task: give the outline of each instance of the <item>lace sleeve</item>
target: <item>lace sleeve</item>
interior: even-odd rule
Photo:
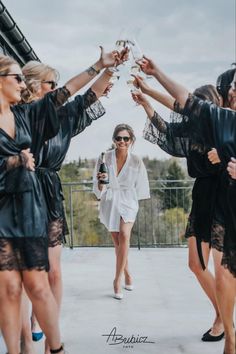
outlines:
[[[83,95],[77,95],[75,98],[58,109],[58,113],[61,124],[61,128],[65,134],[70,134],[71,138],[79,134],[89,126],[92,124],[93,120],[97,119],[102,116],[105,112],[105,110],[101,104],[98,100],[94,92],[90,89]]]
[[[176,115],[171,114],[171,123],[165,122],[160,115],[155,112],[151,122],[148,118],[143,132],[143,137],[147,140],[154,144],[158,145],[162,150],[173,156],[180,157],[186,157],[188,153],[189,144],[189,140],[186,138],[184,138],[184,134],[183,127],[181,123],[181,118]],[[178,118],[180,121],[179,123]]]
[[[98,101],[96,94],[91,90],[93,89],[89,89],[84,95],[84,106],[86,110],[87,113],[92,120],[95,120],[99,118],[105,114],[105,110],[103,106],[99,100]]]
[[[68,90],[66,86],[62,86],[64,87],[59,88],[56,90],[49,93],[50,96],[53,101],[56,108],[57,108],[63,105],[68,99],[71,95],[69,90]]]

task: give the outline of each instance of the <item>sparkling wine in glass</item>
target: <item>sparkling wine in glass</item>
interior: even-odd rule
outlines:
[[[138,64],[135,64],[131,66],[130,71],[131,74],[136,76],[137,75],[140,73],[140,68]]]

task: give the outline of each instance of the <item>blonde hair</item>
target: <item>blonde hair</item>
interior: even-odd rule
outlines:
[[[36,99],[37,98],[37,94],[41,86],[41,82],[47,78],[48,74],[53,74],[57,82],[59,79],[59,72],[55,69],[51,67],[48,65],[41,63],[37,61],[30,61],[22,67],[22,71],[26,79],[26,84],[27,88],[22,92],[22,100],[26,103],[30,102]]]
[[[19,65],[14,59],[8,56],[4,55],[1,54],[0,57],[0,74],[4,75],[9,73],[10,69],[10,66],[15,64]]]

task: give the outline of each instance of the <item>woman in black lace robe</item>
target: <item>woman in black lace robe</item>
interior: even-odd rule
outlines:
[[[149,141],[157,145],[164,151],[173,156],[186,158],[189,176],[196,179],[192,191],[192,205],[190,214],[188,220],[185,236],[188,240],[189,266],[195,275],[198,281],[214,307],[216,315],[211,330],[203,334],[202,341],[217,341],[222,339],[224,335],[222,323],[215,293],[215,278],[208,268],[208,264],[211,247],[215,248],[222,252],[223,250],[223,236],[220,237],[216,230],[225,228],[221,221],[214,218],[214,209],[220,175],[220,165],[210,163],[208,156],[211,146],[206,147],[194,138],[189,137],[188,132],[184,130],[184,125],[181,121],[183,116],[172,111],[169,123],[162,118],[152,107],[149,102],[143,94],[140,92],[134,94],[134,99],[143,106],[148,116],[144,131],[144,138]],[[137,83],[141,90],[156,99],[160,101],[169,108],[173,108],[174,99],[151,88],[137,76]],[[219,105],[219,96],[214,86],[210,85],[205,85],[195,90],[195,95],[211,101]]]
[[[47,218],[45,212],[45,206],[40,183],[35,172],[35,162],[45,141],[56,135],[59,129],[59,120],[56,109],[63,104],[69,96],[77,91],[78,77],[71,79],[66,86],[48,94],[39,101],[24,105],[17,105],[21,98],[21,90],[25,88],[24,79],[19,65],[11,58],[1,55],[0,60],[0,190],[0,285],[0,326],[9,353],[18,353],[20,340],[20,306],[22,283],[33,304],[35,312],[46,335],[51,348],[58,348],[57,352],[64,353],[60,343],[60,337],[57,306],[49,285],[47,271],[49,267],[48,258]]]
[[[45,210],[45,204],[40,183],[35,170],[35,162],[39,161],[39,155],[44,143],[55,136],[58,132],[60,127],[60,120],[56,110],[65,103],[69,96],[74,94],[81,86],[81,81],[98,73],[98,68],[91,67],[85,72],[69,80],[65,87],[56,90],[47,94],[41,99],[30,104],[12,105],[20,102],[21,92],[25,87],[22,71],[16,62],[11,58],[1,55],[0,60],[0,196],[0,285],[0,326],[9,353],[18,353],[20,341],[20,306],[22,283],[33,305],[34,310],[50,346],[50,353],[64,353],[63,348],[60,343],[60,336],[58,320],[58,308],[49,285],[47,272],[49,268],[48,253],[47,216]]]
[[[235,303],[236,287],[236,222],[235,218],[236,212],[236,186],[235,181],[231,179],[227,171],[227,167],[232,157],[236,157],[236,69],[234,72],[234,77],[228,92],[226,105],[231,109],[221,108],[211,102],[202,100],[195,96],[190,94],[186,88],[172,80],[157,67],[151,59],[144,58],[141,63],[141,67],[146,74],[154,76],[177,101],[176,110],[183,112],[183,121],[188,134],[199,138],[205,146],[211,144],[216,147],[223,169],[220,191],[221,192],[219,200],[224,214],[225,226],[224,247],[222,261],[222,267],[215,263],[216,287],[216,293],[222,320],[224,325],[225,337],[225,354],[235,354],[235,330],[233,324],[233,316]],[[219,251],[213,249],[213,257]]]
[[[98,99],[107,87],[112,73],[107,69],[91,87],[85,94],[76,96],[74,100],[59,108],[57,112],[60,120],[60,129],[56,136],[45,143],[36,162],[36,173],[41,183],[46,205],[48,221],[49,255],[49,280],[51,288],[60,310],[62,295],[62,287],[61,266],[60,264],[62,245],[67,228],[63,203],[64,200],[60,178],[58,174],[70,145],[71,139],[79,134],[96,120],[104,115],[105,111],[101,103]],[[27,91],[23,92],[23,96],[27,102],[41,98],[46,93],[54,90],[56,85],[58,75],[56,70],[47,65],[34,61],[30,61],[23,68],[23,73],[26,78]],[[106,67],[113,66],[115,62],[115,58],[113,53],[102,53],[100,59],[92,66],[95,70],[85,72],[81,78],[81,88],[90,82],[97,74],[97,72]],[[33,315],[33,332],[37,325],[36,320]],[[45,352],[48,353],[48,347]]]

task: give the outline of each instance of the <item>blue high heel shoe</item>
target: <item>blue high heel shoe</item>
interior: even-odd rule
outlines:
[[[43,334],[42,330],[41,332],[32,332],[32,340],[36,342],[42,339],[43,335]]]

